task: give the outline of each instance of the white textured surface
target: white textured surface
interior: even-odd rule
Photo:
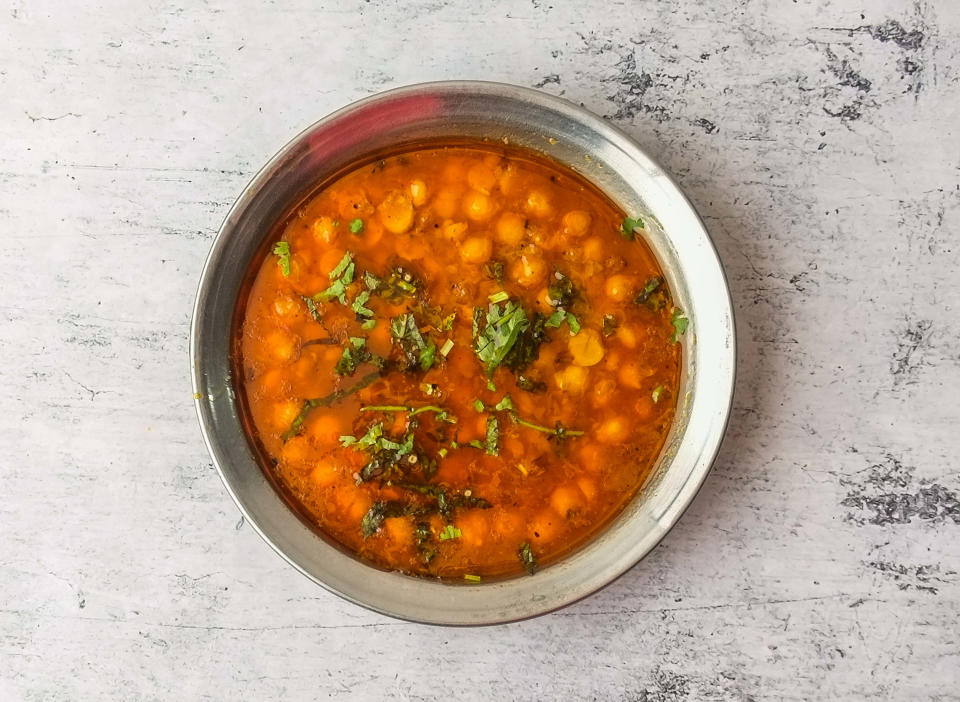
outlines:
[[[403,3],[94,3],[13,1],[0,14],[0,507],[0,699],[624,699],[960,699],[960,516],[958,463],[960,406],[960,132],[960,9],[955,2],[681,2],[598,3],[416,1]],[[337,600],[292,571],[242,522],[208,461],[193,414],[186,353],[189,314],[202,259],[226,209],[259,165],[300,128],[346,102],[390,86],[456,76],[540,86],[613,118],[674,173],[709,223],[730,278],[738,313],[741,372],[731,430],[714,472],[680,524],[648,559],[606,590],[559,613],[519,624],[476,630],[445,630],[392,621]]]

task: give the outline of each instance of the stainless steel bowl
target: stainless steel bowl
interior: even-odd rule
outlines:
[[[471,625],[505,622],[539,615],[582,598],[616,579],[653,549],[693,500],[717,453],[729,415],[735,375],[735,337],[731,302],[723,271],[703,223],[672,179],[624,133],[576,105],[540,92],[504,84],[460,81],[420,84],[393,90],[356,102],[315,123],[285,146],[253,179],[226,216],[203,269],[192,322],[190,358],[196,406],[206,444],[225,485],[248,522],[289,563],[323,587],[351,601],[395,617],[436,624]],[[539,152],[583,174],[628,213],[641,213],[654,224],[647,238],[665,273],[676,300],[689,316],[677,417],[654,472],[636,498],[600,535],[578,550],[535,575],[473,585],[440,582],[381,571],[354,558],[323,538],[290,509],[262,472],[241,423],[230,362],[232,326],[244,275],[273,224],[318,183],[376,152],[438,139],[462,140],[466,138],[509,143]]]

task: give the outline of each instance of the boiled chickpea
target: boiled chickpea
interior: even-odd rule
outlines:
[[[569,348],[575,364],[586,367],[595,365],[603,359],[604,349],[600,332],[590,328],[583,328],[578,335],[569,338]]]
[[[506,212],[502,214],[497,222],[496,231],[498,238],[505,244],[512,246],[518,245],[524,237],[526,221],[525,217],[519,214],[512,212]]]
[[[591,223],[591,217],[588,212],[581,210],[573,210],[566,213],[563,217],[561,221],[562,232],[568,236],[579,237],[588,233]]]
[[[438,192],[433,201],[433,209],[440,219],[449,219],[455,217],[458,213],[462,191],[460,189],[447,187]]]
[[[476,163],[468,170],[467,177],[467,181],[471,188],[486,194],[490,193],[497,183],[497,178],[492,168],[484,163]]]
[[[596,494],[596,484],[590,479],[584,476],[580,477],[576,482],[578,487],[588,501],[592,500]]]
[[[392,233],[399,234],[406,232],[412,226],[414,218],[413,204],[410,198],[397,191],[390,193],[384,201],[379,205],[378,209],[383,226]]]
[[[519,257],[511,267],[511,275],[521,286],[529,288],[541,283],[544,279],[546,275],[546,265],[544,261],[540,256],[532,254],[526,254]]]
[[[426,202],[428,195],[427,187],[424,181],[417,179],[409,183],[409,193],[414,206],[420,207]]]
[[[296,299],[288,295],[281,295],[276,298],[274,302],[274,310],[278,316],[285,317],[291,317],[297,314],[300,310],[301,306]]]
[[[332,217],[323,216],[316,219],[313,224],[312,231],[314,238],[319,242],[323,244],[329,244],[336,240],[339,233],[339,228],[336,221]]]
[[[297,416],[301,410],[301,405],[293,400],[285,400],[275,404],[273,416],[276,426],[283,427],[285,431]]]
[[[537,190],[531,190],[527,197],[525,205],[527,212],[534,216],[544,218],[551,216],[553,209],[549,198],[543,191]]]
[[[445,237],[455,240],[460,240],[467,231],[469,225],[465,222],[458,222],[448,221],[443,223],[442,232]]]
[[[637,361],[631,361],[622,365],[619,370],[618,376],[620,383],[630,388],[639,389],[644,386],[644,381],[654,373],[654,369],[642,364]]]
[[[472,191],[465,196],[463,204],[465,212],[468,218],[474,221],[484,221],[490,218],[494,213],[496,208],[493,199],[488,195],[478,191]]]
[[[609,276],[605,283],[605,292],[608,298],[616,302],[622,302],[627,300],[631,295],[634,282],[630,277],[620,274]]]
[[[596,436],[598,440],[607,443],[621,443],[627,439],[630,434],[630,423],[623,417],[619,415],[613,415],[604,421],[596,431]]]
[[[278,330],[270,334],[266,340],[266,345],[269,350],[272,357],[279,361],[288,362],[294,360],[298,357],[300,348],[300,341],[299,336]]]
[[[560,390],[574,394],[581,394],[585,388],[589,371],[585,368],[579,366],[571,365],[556,373],[554,377],[554,381]]]
[[[566,518],[572,513],[580,509],[583,505],[583,497],[578,488],[568,485],[561,485],[555,489],[551,495],[550,500],[551,507],[562,517]]]
[[[313,483],[321,487],[331,485],[341,476],[336,466],[324,463],[316,465],[310,474],[310,478]]]
[[[603,257],[603,241],[598,237],[591,237],[584,242],[582,246],[582,250],[584,258],[589,261],[600,262]]]
[[[490,259],[492,251],[492,243],[488,237],[469,237],[464,242],[461,247],[460,251],[462,259],[467,262],[477,264],[483,263]]]

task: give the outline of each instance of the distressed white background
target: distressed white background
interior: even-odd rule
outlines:
[[[952,0],[909,3],[890,0],[593,2],[416,0],[412,2],[77,2],[28,0],[1,4],[0,35],[0,699],[500,699],[535,700],[960,699],[960,430],[960,132],[960,7]],[[294,133],[335,108],[387,87],[439,78],[481,78],[542,87],[611,118],[675,173],[706,219],[730,277],[738,316],[741,372],[731,428],[719,461],[692,508],[654,554],[605,591],[558,613],[520,624],[475,630],[446,630],[393,621],[337,600],[289,568],[243,523],[208,460],[197,429],[188,379],[187,326],[201,263],[226,209],[258,167]]]

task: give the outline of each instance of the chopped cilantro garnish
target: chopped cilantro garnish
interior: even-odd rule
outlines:
[[[487,382],[487,389],[493,392],[497,391],[496,385],[493,383],[492,379],[488,379]]]
[[[440,354],[445,357],[447,357],[449,353],[452,349],[454,347],[454,343],[451,339],[447,339],[444,343],[440,349]]]
[[[357,296],[352,303],[351,308],[356,314],[362,317],[373,317],[374,311],[365,306],[365,303],[371,298],[371,292],[367,290],[362,290]]]
[[[368,319],[361,324],[361,328],[365,330],[371,330],[376,327],[377,323],[377,319]]]
[[[652,399],[654,403],[658,403],[661,396],[664,390],[665,389],[663,385],[659,385],[655,387],[651,394]]]
[[[302,296],[302,300],[303,300],[311,317],[318,323],[322,321],[316,302],[310,297]]]
[[[503,302],[509,299],[509,293],[502,290],[487,296],[491,303],[498,303]]]
[[[674,331],[671,337],[671,341],[674,345],[679,341],[679,337],[685,333],[689,324],[689,320],[681,308],[674,308],[671,318],[671,322],[674,327]]]
[[[339,262],[329,274],[329,278],[333,280],[338,278],[347,271],[348,268],[353,261],[353,252],[347,251]],[[345,282],[352,282],[352,277],[350,281]]]
[[[635,218],[625,217],[621,226],[621,233],[626,239],[633,240],[635,237],[635,230],[639,229],[641,230],[645,228],[644,221],[639,217]]]
[[[496,411],[509,410],[513,410],[514,408],[510,394],[504,396],[495,406]]]
[[[530,542],[523,542],[518,549],[518,555],[522,564],[529,574],[533,574],[537,571],[538,567],[537,561],[529,543]]]
[[[571,313],[561,308],[557,308],[544,322],[544,326],[551,328],[558,328],[565,320],[570,328],[571,335],[575,336],[579,333],[581,326],[577,318]]]
[[[481,582],[482,579],[481,576],[472,574],[464,574],[463,579],[472,582]]]
[[[419,363],[421,370],[426,371],[430,369],[434,362],[437,350],[436,346],[432,339],[428,339],[426,347],[421,350],[419,357]]]
[[[363,279],[365,285],[370,291],[374,291],[378,289],[382,283],[382,280],[372,273],[368,271],[364,273]]]
[[[486,454],[495,456],[499,454],[499,423],[496,417],[490,417],[487,419],[485,443],[484,446]]]
[[[283,241],[279,241],[275,243],[272,253],[278,257],[278,261],[277,262],[284,277],[288,277],[291,271],[290,264],[290,257],[291,255],[289,242]]]
[[[475,399],[473,403],[474,409],[478,412],[482,412],[485,410],[485,406],[483,402],[479,399]]]
[[[446,457],[448,453],[448,449],[444,447],[445,448],[442,448],[438,449],[437,453],[438,457],[442,458]]]
[[[501,307],[499,303],[491,303],[487,309],[485,322],[481,328],[479,317],[475,309],[474,317],[475,341],[475,350],[478,357],[485,365],[488,376],[492,375],[493,370],[503,362],[515,347],[522,334],[531,329],[531,323],[524,308],[508,299]],[[521,345],[521,350],[526,346],[534,347],[517,360],[517,365],[525,365],[536,358],[538,348],[543,339],[541,331],[537,337],[529,339],[528,343]]]
[[[356,218],[349,223],[349,228],[351,233],[356,235],[362,233],[364,229],[364,223],[362,219]]]
[[[438,535],[441,540],[451,540],[460,538],[462,535],[462,531],[458,528],[451,524],[448,524],[440,531]]]

